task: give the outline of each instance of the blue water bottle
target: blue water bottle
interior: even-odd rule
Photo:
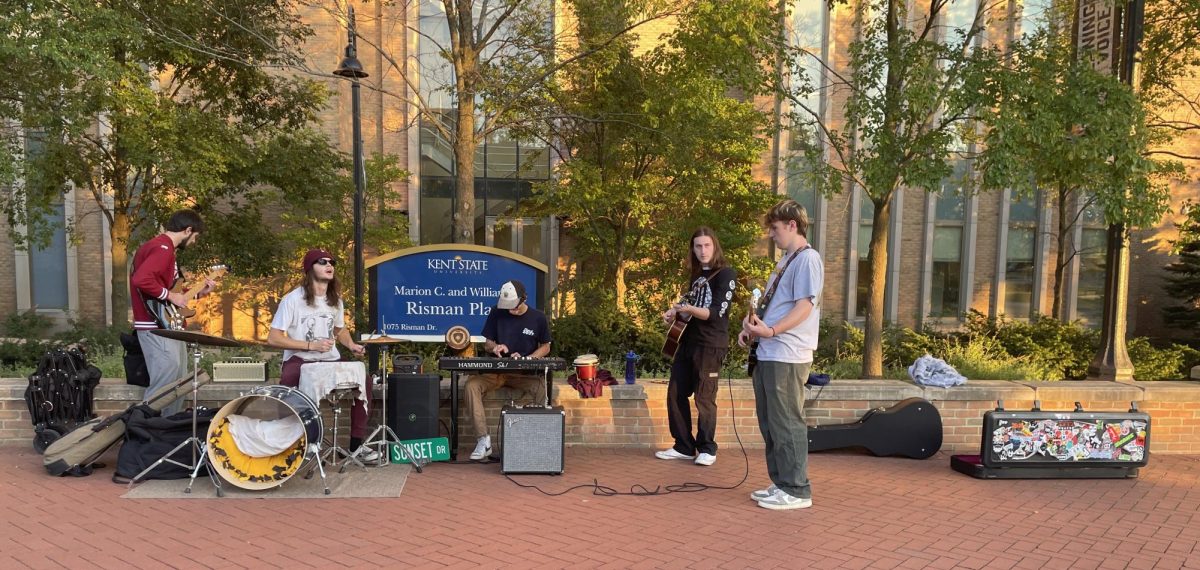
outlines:
[[[625,370],[625,380],[626,384],[634,384],[636,379],[636,360],[638,359],[638,355],[631,350],[624,356],[626,357]]]

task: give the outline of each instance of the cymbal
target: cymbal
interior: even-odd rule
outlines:
[[[236,347],[242,347],[242,343],[233,339],[212,335],[197,331],[183,330],[156,329],[149,331],[153,334],[167,338],[205,346]]]
[[[384,335],[361,340],[359,344],[368,345],[383,345],[398,344],[404,342],[404,340]]]

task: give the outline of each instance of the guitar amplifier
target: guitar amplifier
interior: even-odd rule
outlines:
[[[398,354],[391,356],[392,372],[399,374],[422,374],[423,370],[422,357],[417,354]]]
[[[227,362],[217,362],[213,364],[213,382],[265,382],[267,378],[267,363],[263,361],[258,361],[248,357],[233,357]]]
[[[523,407],[505,406],[501,412],[500,440],[501,444],[501,473],[544,474],[561,474],[564,470],[565,413],[562,407]]]

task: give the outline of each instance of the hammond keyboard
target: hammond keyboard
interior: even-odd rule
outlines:
[[[438,361],[439,370],[450,371],[502,371],[506,370],[527,371],[564,370],[568,367],[565,360],[557,357],[535,358],[506,358],[484,357],[441,357]]]

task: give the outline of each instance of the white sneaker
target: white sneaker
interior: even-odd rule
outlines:
[[[655,456],[660,459],[668,460],[679,459],[685,459],[692,460],[693,456],[683,454],[678,452],[672,448],[668,448],[668,449],[656,452]]]
[[[812,504],[812,498],[802,498],[793,496],[779,489],[778,489],[769,497],[758,501],[758,506],[769,509],[776,510],[785,510],[811,508]]]
[[[477,444],[474,450],[470,455],[470,460],[481,460],[489,456],[491,452],[490,435],[485,435],[477,439]]]
[[[751,499],[755,501],[760,501],[771,497],[779,488],[774,484],[772,484],[765,489],[753,491],[750,495]]]
[[[357,458],[364,463],[378,463],[383,456],[381,452],[374,448],[363,446],[358,449]]]
[[[710,466],[714,464],[716,460],[716,456],[712,454],[704,453],[699,453],[696,457],[694,461],[695,464],[703,466]]]

